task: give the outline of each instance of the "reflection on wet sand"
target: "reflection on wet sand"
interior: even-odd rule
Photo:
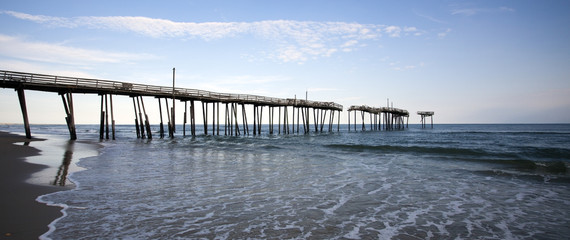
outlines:
[[[51,182],[52,185],[63,186],[65,186],[67,178],[69,166],[71,163],[74,150],[74,142],[76,141],[68,141],[65,150],[63,157],[62,163],[58,169],[57,173],[53,182]]]

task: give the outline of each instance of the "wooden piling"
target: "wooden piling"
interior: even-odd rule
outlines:
[[[60,93],[64,106],[64,107],[66,114],[66,121],[70,135],[70,139],[72,140],[76,140],[77,138],[75,127],[74,116],[73,108],[72,95],[71,93],[66,93],[64,97],[64,93]]]
[[[160,134],[160,138],[163,139],[164,137],[164,127],[162,114],[162,110],[160,98],[158,98],[159,108],[160,125],[160,130],[159,128]]]
[[[208,135],[208,123],[207,125],[208,117],[208,104],[203,101],[202,101],[203,119],[203,125],[204,135]]]
[[[219,137],[220,129],[220,108],[219,106],[220,102],[215,103],[217,104],[217,134]]]
[[[105,134],[107,141],[110,138],[109,133],[109,122],[108,105],[108,97],[106,93],[105,96],[105,120],[106,124],[105,128],[106,128]]]
[[[145,118],[145,124],[147,132],[148,138],[148,139],[152,139],[152,133],[149,120],[148,115],[146,112],[144,102],[142,96],[140,96],[140,100],[142,105]]]
[[[69,119],[70,125],[70,138],[71,140],[75,140],[77,139],[75,123],[73,101],[72,94],[71,92],[67,94],[67,98],[69,106],[69,116],[68,116],[70,120]]]
[[[174,134],[173,127],[172,119],[170,113],[171,115],[171,111],[168,105],[168,99],[165,98],[165,102],[167,115],[168,123],[167,122],[168,126],[169,138],[174,138]]]
[[[104,94],[101,94],[101,102],[100,119],[100,135],[99,139],[104,139],[104,125],[105,121],[104,116],[105,116],[104,107]]]
[[[188,102],[184,101],[184,109],[183,126],[183,136],[186,136],[186,131],[187,115],[187,103]]]
[[[26,104],[24,90],[22,87],[16,89],[18,96],[21,109],[23,118],[24,126],[25,130],[26,138],[31,139],[31,133]]]
[[[112,94],[110,94],[109,97],[110,97],[111,113],[111,119],[112,123],[111,121],[112,129],[112,140],[113,140],[117,139],[115,137],[115,123],[114,116],[113,105]]]
[[[135,97],[131,97],[133,101],[134,112],[135,118],[135,123],[137,138],[141,138],[139,127],[137,114],[137,110],[135,101]]]
[[[194,100],[191,100],[190,103],[190,112],[191,132],[192,136],[196,136],[196,132],[195,113],[195,107]]]
[[[240,135],[240,132],[238,118],[238,110],[237,103],[233,103],[232,106],[233,104],[232,110],[233,108],[233,117],[235,121],[234,126],[235,124],[235,134],[236,136]]]
[[[139,117],[139,123],[141,134],[141,138],[146,138],[145,132],[144,127],[145,129],[145,123],[144,125],[142,114],[140,102],[140,96],[137,97],[137,102]]]

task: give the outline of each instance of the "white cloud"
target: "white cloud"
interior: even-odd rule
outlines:
[[[189,39],[198,38],[207,41],[225,38],[229,38],[247,34],[272,42],[277,45],[277,52],[269,54],[275,59],[285,62],[295,62],[302,63],[310,59],[321,57],[328,57],[340,50],[344,52],[348,52],[367,44],[355,45],[365,40],[378,40],[385,32],[391,37],[400,37],[400,32],[412,33],[416,36],[421,34],[417,28],[413,27],[388,26],[377,24],[367,24],[340,22],[325,22],[282,20],[273,20],[250,22],[177,22],[165,19],[159,19],[144,17],[122,16],[98,17],[87,16],[67,18],[28,14],[10,11],[0,12],[21,19],[47,25],[51,27],[76,28],[86,28],[130,32],[154,38],[172,38]]]
[[[401,28],[397,26],[389,26],[385,28],[385,32],[389,34],[390,37],[400,37]]]
[[[110,52],[72,47],[49,43],[37,42],[30,42],[23,38],[4,35],[0,34],[0,55],[18,59],[29,60],[33,61],[55,63],[73,65],[82,65],[94,63],[127,63],[138,60],[145,59],[154,58],[154,56],[147,54],[137,54],[114,52]]]

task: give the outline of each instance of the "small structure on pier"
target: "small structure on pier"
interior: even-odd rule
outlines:
[[[421,116],[421,124],[422,128],[425,128],[426,126],[426,118],[429,117],[430,117],[431,128],[433,128],[433,118],[434,112],[432,111],[418,111],[417,114]]]
[[[361,112],[362,122],[362,131],[366,131],[365,122],[365,113],[368,113],[370,118],[370,130],[379,130],[383,129],[386,130],[403,129],[408,126],[409,112],[406,110],[390,107],[371,107],[364,105],[358,106],[352,105],[348,110],[348,127],[349,131],[351,130],[350,121],[350,112],[354,110],[354,129],[356,132],[357,126],[356,120],[357,118],[356,112],[359,111]],[[382,125],[382,118],[384,122],[384,125]],[[404,119],[407,121],[404,124]]]

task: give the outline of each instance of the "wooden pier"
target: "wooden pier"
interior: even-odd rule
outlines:
[[[160,119],[159,135],[162,139],[165,135],[162,108],[164,101],[169,137],[173,137],[176,130],[174,104],[176,100],[184,103],[183,135],[186,136],[186,125],[189,120],[191,136],[196,136],[196,113],[198,102],[201,102],[204,134],[220,135],[220,117],[222,117],[223,135],[250,135],[250,128],[246,112],[246,104],[253,107],[253,118],[252,135],[261,135],[263,110],[267,109],[269,121],[269,134],[309,133],[311,129],[311,111],[313,115],[313,124],[315,133],[324,131],[324,126],[328,124],[328,131],[334,131],[335,114],[337,114],[336,131],[340,129],[340,113],[343,109],[342,105],[332,102],[326,102],[295,99],[286,99],[244,94],[235,94],[219,93],[194,89],[147,85],[116,81],[58,76],[41,74],[0,70],[1,79],[0,87],[15,89],[18,93],[27,138],[31,138],[30,126],[27,111],[24,90],[30,90],[59,93],[62,99],[66,115],[65,119],[69,130],[71,139],[77,139],[74,114],[73,93],[96,94],[101,97],[100,139],[109,138],[115,139],[115,122],[113,112],[113,95],[127,96],[133,99],[134,117],[137,138],[153,138],[153,132],[150,126],[147,110],[144,104],[143,97],[153,97],[158,99]],[[168,99],[172,99],[172,108],[168,106]],[[208,121],[211,113],[211,122]],[[300,125],[304,126],[301,131]]]
[[[371,131],[375,130],[377,131],[382,129],[387,130],[403,129],[408,127],[409,117],[409,112],[406,110],[390,107],[370,107],[365,105],[357,106],[352,105],[348,110],[348,128],[351,132],[351,125],[350,116],[352,110],[354,113],[354,131],[357,131],[357,112],[360,111],[361,119],[362,119],[361,130],[364,131],[366,130],[365,121],[365,114],[367,113],[370,119],[369,123]],[[384,123],[382,126],[382,119]]]
[[[433,118],[434,112],[432,111],[418,111],[417,114],[421,116],[421,124],[422,128],[424,128],[426,127],[427,117],[430,117],[431,127],[432,129],[433,127]]]

